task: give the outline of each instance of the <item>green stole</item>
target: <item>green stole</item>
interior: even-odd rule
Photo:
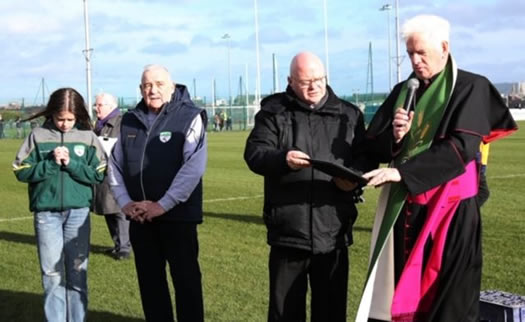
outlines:
[[[422,96],[416,106],[410,131],[404,139],[401,151],[396,157],[390,165],[390,167],[396,167],[416,155],[426,150],[430,147],[447,105],[452,91],[453,83],[453,73],[452,58],[450,57],[444,69],[431,84]],[[367,282],[372,270],[384,247],[386,241],[403,207],[408,193],[405,185],[401,182],[391,183],[391,185],[383,220],[381,224],[373,252],[370,261],[367,277]],[[397,108],[403,105],[407,92],[407,82],[405,83],[394,106],[394,113]]]

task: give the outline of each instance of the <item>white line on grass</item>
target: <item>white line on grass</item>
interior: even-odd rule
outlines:
[[[490,176],[486,178],[488,179],[503,179],[510,178],[521,177],[525,176],[525,174],[512,174],[510,175],[506,175],[494,176]]]
[[[0,219],[0,222],[17,221],[25,220],[30,219],[34,218],[32,217],[34,216],[28,216],[26,217],[10,218],[4,219]]]
[[[203,202],[207,203],[220,202],[224,201],[241,200],[246,200],[260,198],[264,196],[262,194],[260,195],[249,196],[239,197],[224,198],[214,199],[204,200]]]
[[[222,198],[205,200],[202,202],[210,203],[227,201],[240,200],[246,200],[260,198],[264,196],[262,195],[255,195],[253,196],[236,197],[226,198]],[[23,220],[32,219],[33,217],[34,216],[29,216],[27,217],[10,218],[4,219],[0,219],[0,222],[4,222],[19,221]]]

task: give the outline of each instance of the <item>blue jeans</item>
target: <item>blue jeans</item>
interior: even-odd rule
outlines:
[[[90,232],[90,225],[89,208],[81,208],[77,209],[71,209],[61,212],[44,211],[35,213],[35,219],[34,223],[44,291],[44,312],[47,321],[63,321],[80,322],[86,320],[87,306],[87,274]]]

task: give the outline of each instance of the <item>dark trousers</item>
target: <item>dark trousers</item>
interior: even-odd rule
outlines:
[[[488,185],[485,172],[481,172],[480,175],[479,188],[477,198],[478,203],[480,207],[487,201],[490,195],[490,191]]]
[[[306,321],[306,297],[309,279],[311,291],[311,321],[321,321],[325,322],[332,321],[346,321],[347,294],[349,263],[347,247],[340,248],[326,254],[319,254],[315,255],[308,251],[274,246],[270,252],[269,266],[270,278],[270,301],[268,317],[268,321]]]
[[[127,220],[124,214],[120,213],[114,214],[108,214],[104,215],[105,220],[112,239],[114,243],[114,249],[116,253],[123,252],[128,253],[131,251],[131,247],[129,235],[129,220]]]
[[[135,261],[142,303],[146,321],[155,322],[174,321],[173,313],[166,272],[166,263],[168,263],[173,283],[175,294],[177,321],[182,322],[188,321],[197,322],[204,320],[201,274],[198,261],[197,225],[193,223],[155,222],[141,224],[132,220],[130,227],[130,235],[135,257]]]

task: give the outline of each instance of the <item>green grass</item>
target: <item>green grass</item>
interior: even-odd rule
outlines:
[[[248,170],[242,157],[247,132],[209,133],[209,160],[204,182],[204,195],[205,223],[199,226],[200,259],[203,278],[206,318],[210,321],[265,321],[268,298],[268,285],[266,232],[261,218],[263,179]],[[482,210],[483,218],[484,267],[482,289],[496,289],[525,295],[525,246],[524,242],[525,220],[525,205],[523,198],[525,191],[525,132],[521,131],[506,139],[492,144],[488,172],[488,180],[492,195]],[[31,216],[28,210],[26,185],[16,181],[11,169],[11,163],[21,140],[0,140],[0,271],[0,321],[42,321],[41,295],[42,291]],[[143,317],[133,261],[116,262],[102,253],[102,249],[111,245],[103,217],[92,215],[92,249],[89,266],[89,321],[142,321]],[[365,194],[366,203],[359,205],[360,214],[355,226],[355,244],[350,248],[349,321],[353,321],[364,280],[368,256],[368,248],[378,190],[368,189]]]

